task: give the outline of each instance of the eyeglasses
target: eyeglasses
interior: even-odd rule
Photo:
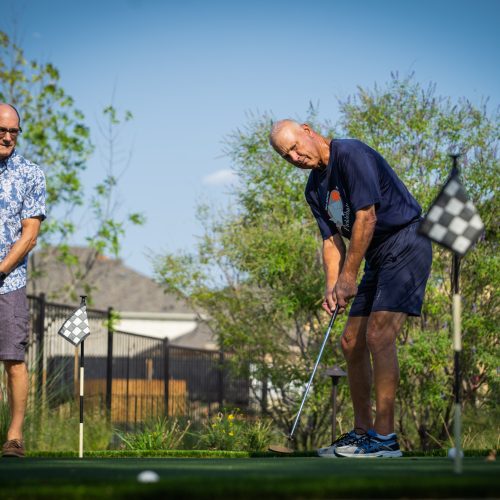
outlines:
[[[10,134],[12,138],[17,138],[17,137],[21,132],[22,134],[22,129],[20,128],[8,128],[0,127],[0,138],[2,138],[8,133]]]

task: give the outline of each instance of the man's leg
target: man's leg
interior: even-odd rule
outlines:
[[[399,369],[396,344],[397,336],[407,318],[407,314],[398,312],[379,311],[371,313],[368,320],[366,342],[372,358],[375,391],[376,397],[376,413],[374,429],[379,434],[386,435],[394,432],[394,411],[396,392],[399,381]]]
[[[11,423],[8,431],[7,440],[17,439],[22,440],[23,436],[23,426],[27,400],[28,394],[28,375],[25,363],[21,361],[4,361],[4,363],[8,378],[8,394],[11,416]]]
[[[366,339],[367,333],[368,317],[361,316],[357,317],[349,317],[341,340],[342,349],[347,363],[348,380],[353,404],[355,421],[354,426],[358,428],[362,428],[366,431],[372,428],[371,391],[372,379],[372,370],[370,360],[370,353],[367,346]]]

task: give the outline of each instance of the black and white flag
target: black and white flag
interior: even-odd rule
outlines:
[[[77,346],[90,334],[90,330],[87,316],[86,305],[82,304],[64,323],[58,332],[59,334],[74,345]]]
[[[451,250],[463,257],[480,237],[484,230],[484,225],[475,207],[468,197],[459,179],[458,169],[454,168],[448,180],[434,201],[419,228],[419,232],[439,244]]]

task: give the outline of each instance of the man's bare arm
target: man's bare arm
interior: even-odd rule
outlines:
[[[21,237],[13,244],[5,258],[0,263],[0,272],[7,273],[11,272],[24,258],[36,245],[37,239],[40,229],[42,217],[26,218],[22,220],[22,224]]]
[[[345,245],[343,239],[339,234],[335,234],[335,235],[323,241],[323,264],[325,275],[325,299],[323,303],[323,308],[331,314],[336,307],[336,303],[333,295],[333,291],[337,282],[340,271],[344,263],[345,255]]]
[[[353,225],[351,237],[346,259],[334,291],[334,297],[341,308],[346,307],[349,300],[356,295],[357,291],[356,279],[362,261],[371,242],[376,224],[376,217],[375,206],[371,205],[356,212],[355,220]]]

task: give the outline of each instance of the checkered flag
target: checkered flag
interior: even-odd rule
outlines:
[[[472,202],[468,199],[467,195],[460,181],[457,168],[453,168],[450,177],[431,206],[419,228],[419,232],[439,244],[449,249],[463,257],[483,233],[484,225]]]
[[[66,320],[58,332],[59,334],[74,345],[77,346],[90,334],[90,330],[87,315],[86,306],[83,302],[77,310]]]

